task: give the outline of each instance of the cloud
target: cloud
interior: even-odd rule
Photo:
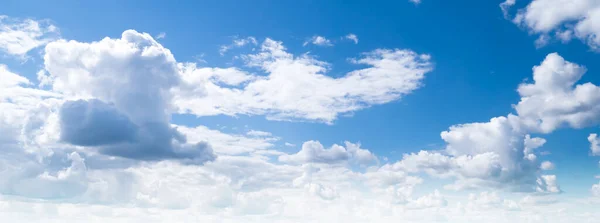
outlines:
[[[509,14],[509,9],[516,4],[516,0],[505,0],[507,1],[503,2],[499,5],[503,13],[505,19],[509,19],[510,15]]]
[[[593,156],[600,156],[600,141],[598,138],[597,134],[590,134],[587,139],[590,143],[590,151]]]
[[[528,4],[526,8],[519,10],[512,20],[514,23],[527,29],[530,33],[540,35],[540,38],[546,42],[552,39],[558,39],[564,42],[568,42],[573,37],[577,38],[589,45],[592,50],[597,50],[600,45],[600,27],[595,25],[600,18],[600,3],[594,0],[579,0],[571,2],[567,4],[560,0],[533,0]],[[514,5],[514,1],[507,1],[506,7],[501,7],[507,18],[506,9],[510,6]]]
[[[358,44],[359,39],[358,38],[355,34],[350,33],[342,38],[353,41],[356,44]]]
[[[166,37],[166,33],[165,32],[161,32],[155,36],[155,39],[158,39],[156,40],[160,39],[164,39]]]
[[[407,207],[410,209],[421,209],[426,208],[443,207],[447,205],[447,201],[446,200],[437,189],[433,193],[426,195],[415,200],[409,203]]]
[[[592,185],[591,190],[592,195],[598,197],[600,197],[600,183]]]
[[[303,46],[307,46],[308,44],[312,44],[314,45],[328,47],[333,46],[333,45],[332,41],[322,36],[315,35],[305,42],[304,41]]]
[[[489,122],[470,123],[451,126],[449,130],[441,133],[441,137],[446,143],[445,150],[438,152],[422,151],[418,153],[405,154],[401,160],[386,167],[395,170],[417,173],[424,172],[439,178],[455,178],[454,183],[445,186],[446,189],[460,190],[478,188],[499,188],[514,191],[536,191],[540,193],[561,193],[555,175],[538,175],[539,170],[549,170],[554,168],[554,164],[548,161],[540,163],[536,150],[546,143],[545,138],[531,137],[530,134],[549,133],[563,127],[580,128],[596,125],[600,117],[599,96],[600,88],[590,83],[575,85],[587,70],[582,66],[566,61],[555,52],[547,56],[541,64],[533,68],[533,83],[522,83],[517,89],[521,98],[518,104],[513,106],[518,115],[510,114],[493,118]],[[595,138],[592,134],[589,138],[593,148]]]
[[[83,146],[93,146],[129,142],[133,141],[138,127],[130,121],[126,115],[120,113],[115,107],[98,100],[92,100],[88,101],[82,100],[76,101],[68,101],[63,104],[60,111],[61,129],[61,139],[66,142],[71,144]]]
[[[600,119],[600,88],[592,83],[576,84],[581,78],[586,71],[586,68],[580,65],[566,61],[557,53],[553,53],[548,55],[541,64],[533,68],[533,83],[524,83],[520,85],[517,90],[521,98],[520,102],[514,107],[520,117],[528,128],[532,128],[532,131],[547,133],[551,132],[560,127],[568,126],[574,128],[581,128],[597,124]]]
[[[59,38],[59,29],[46,20],[39,20],[27,19],[11,18],[4,15],[0,15],[0,51],[9,55],[17,56],[23,58],[31,50],[44,45]]]
[[[322,144],[316,141],[308,141],[303,144],[301,149],[298,153],[289,155],[283,155],[278,158],[280,162],[296,164],[311,163],[323,163],[332,164],[345,162],[351,160],[364,165],[374,162],[376,158],[370,151],[360,148],[360,144],[354,144],[349,142],[345,142],[345,147],[335,144],[330,149],[325,149]]]
[[[253,45],[257,45],[258,43],[255,37],[249,36],[250,37],[242,38],[234,37],[234,39],[232,43],[228,45],[224,45],[220,46],[219,52],[222,56],[223,55],[228,51],[232,49],[242,47],[249,44]]]
[[[263,137],[272,136],[272,133],[268,132],[261,131],[255,130],[251,130],[246,133],[246,134],[250,136],[259,137]]]
[[[68,143],[84,146],[98,146],[101,153],[135,159],[151,160],[170,159],[178,159],[200,163],[214,159],[210,146],[204,142],[193,144],[186,144],[185,137],[169,124],[169,119],[172,95],[170,90],[180,82],[177,65],[170,51],[159,44],[149,34],[126,30],[120,39],[106,38],[98,42],[86,43],[61,40],[50,43],[45,47],[44,64],[52,90],[71,98],[94,99],[90,100],[68,101],[63,104],[61,110],[61,138]]]
[[[543,170],[553,170],[555,167],[554,163],[547,161],[545,161],[540,164],[540,169]]]
[[[422,86],[421,82],[427,73],[432,70],[429,55],[420,55],[408,50],[396,50],[379,49],[366,53],[360,58],[352,60],[353,64],[364,65],[369,67],[352,71],[339,78],[333,78],[325,75],[329,65],[308,55],[295,56],[287,52],[281,42],[268,39],[263,42],[259,53],[243,56],[247,66],[258,68],[265,72],[266,76],[246,78],[252,80],[240,86],[232,87],[220,86],[211,79],[206,72],[204,77],[194,70],[201,69],[192,64],[183,65],[182,78],[184,82],[175,97],[174,102],[180,113],[189,113],[201,116],[225,114],[233,116],[237,114],[256,115],[266,115],[270,120],[314,121],[332,123],[338,115],[397,100]],[[203,93],[204,97],[199,97],[198,93]]]
[[[211,145],[215,153],[219,154],[234,155],[239,155],[249,153],[255,153],[269,149],[274,146],[273,142],[278,141],[278,138],[270,136],[257,136],[249,137],[241,135],[228,134],[215,130],[210,129],[204,126],[189,127],[181,126],[175,126],[182,134],[186,136],[188,143],[210,142]]]

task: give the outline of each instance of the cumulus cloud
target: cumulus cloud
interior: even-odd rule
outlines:
[[[21,57],[25,57],[27,53],[33,49],[37,48],[57,39],[59,36],[58,28],[53,25],[47,20],[39,20],[27,19],[11,18],[4,15],[0,15],[0,51],[9,55]]]
[[[553,170],[555,167],[554,163],[553,163],[549,161],[545,161],[540,164],[540,169],[543,170]]]
[[[583,0],[571,1],[567,4],[562,0],[533,0],[523,9],[519,10],[512,20],[516,24],[525,28],[531,33],[539,35],[546,42],[556,38],[564,42],[568,42],[572,38],[577,38],[589,45],[590,49],[597,50],[600,45],[600,28],[596,25],[600,18],[600,3],[595,0]],[[501,5],[501,7],[506,16],[508,7],[514,5],[514,1],[507,1]]]
[[[53,91],[61,93],[67,97],[86,99],[90,100],[68,101],[61,106],[61,140],[74,145],[99,147],[99,151],[106,154],[134,159],[152,160],[165,158],[182,159],[201,163],[215,158],[208,143],[187,144],[184,136],[169,124],[171,109],[171,89],[180,82],[177,65],[172,54],[152,38],[149,34],[128,30],[123,33],[120,39],[106,38],[98,42],[86,43],[61,40],[50,43],[45,47],[44,63],[50,85]]]
[[[576,84],[581,78],[586,71],[585,67],[565,60],[558,53],[553,53],[548,55],[540,65],[533,68],[533,77],[534,83],[522,83],[517,89],[521,97],[520,102],[514,106],[519,116],[528,127],[535,131],[545,133],[549,133],[560,127],[564,127],[581,128],[597,124],[600,119],[600,88],[591,83]]]
[[[449,130],[441,133],[441,137],[446,143],[445,150],[438,152],[422,151],[418,153],[405,154],[401,160],[386,167],[388,168],[415,173],[424,172],[436,177],[446,178],[450,177],[455,178],[455,182],[446,186],[445,189],[500,188],[516,191],[536,191],[540,193],[561,193],[555,175],[538,175],[539,170],[550,170],[554,168],[554,164],[550,162],[539,162],[536,150],[546,143],[545,139],[538,137],[531,137],[531,134],[549,133],[563,127],[580,128],[596,125],[600,119],[599,95],[600,89],[591,83],[577,84],[586,70],[583,66],[564,60],[559,54],[553,53],[547,56],[541,64],[533,68],[533,83],[522,83],[517,89],[521,98],[518,104],[513,106],[517,114],[496,117],[487,122],[462,124],[451,126]],[[592,134],[589,138],[593,155],[596,136]]]
[[[561,191],[560,187],[557,184],[556,179],[557,179],[555,175],[543,175],[538,178],[537,183],[536,191],[542,193],[560,193]]]
[[[317,141],[308,141],[303,144],[301,150],[297,153],[288,155],[288,154],[280,156],[279,161],[286,163],[302,164],[303,163],[329,163],[327,164],[339,163],[349,161],[353,161],[365,165],[373,162],[377,159],[370,151],[360,148],[360,144],[354,144],[349,142],[345,142],[345,147],[335,144],[328,149],[324,148],[322,144]]]
[[[309,44],[313,44],[313,45],[329,47],[334,45],[333,44],[332,41],[322,36],[320,36],[316,35],[312,37],[305,42],[304,41],[303,46],[307,46]]]
[[[406,50],[394,50],[378,49],[365,54],[360,58],[351,61],[356,64],[369,66],[366,68],[355,70],[340,78],[333,78],[325,75],[329,65],[308,55],[296,56],[288,53],[281,42],[267,39],[263,43],[259,53],[242,56],[248,66],[259,68],[269,75],[260,77],[249,77],[250,81],[241,86],[231,87],[220,86],[212,81],[208,75],[202,78],[194,64],[187,64],[182,70],[183,86],[196,86],[178,89],[182,91],[175,96],[174,102],[179,112],[202,116],[223,114],[228,115],[244,114],[249,115],[266,115],[269,120],[305,120],[332,123],[338,115],[397,100],[422,86],[421,82],[427,73],[432,70],[429,56]],[[198,98],[198,92],[203,92],[206,96]]]

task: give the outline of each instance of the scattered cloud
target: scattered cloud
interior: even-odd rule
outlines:
[[[355,34],[350,33],[342,38],[353,41],[356,44],[358,44],[359,39],[358,38]]]
[[[9,17],[4,15],[0,15],[0,51],[9,55],[16,56],[22,58],[26,58],[26,54],[30,51],[46,44],[59,38],[60,34],[58,28],[50,23],[48,20],[44,20],[22,19]]]
[[[569,4],[564,4],[564,2],[559,0],[532,0],[525,8],[518,10],[517,14],[511,19],[514,23],[524,28],[531,33],[540,36],[536,42],[537,47],[545,45],[551,40],[557,39],[563,42],[567,42],[573,38],[576,38],[587,44],[591,49],[597,51],[600,44],[600,28],[595,25],[600,18],[600,3],[595,0],[582,0],[574,1]],[[509,0],[500,5],[507,19],[511,17],[507,11],[509,7],[515,4],[515,0]]]
[[[219,52],[222,56],[223,55],[230,50],[236,48],[242,47],[250,44],[251,45],[257,45],[258,43],[255,37],[249,36],[250,37],[242,38],[234,37],[234,39],[232,43],[228,45],[224,45],[220,46]]]
[[[333,45],[332,41],[322,36],[315,35],[308,40],[303,43],[303,46],[307,46],[309,44],[313,44],[313,45],[329,47],[329,46],[333,46]]]
[[[232,116],[237,114],[254,115],[266,115],[268,119],[274,120],[311,121],[332,123],[338,115],[397,100],[422,86],[421,82],[427,73],[433,69],[429,55],[416,53],[409,50],[390,49],[379,49],[366,53],[360,58],[352,60],[353,63],[368,66],[362,69],[354,70],[339,78],[326,77],[329,65],[308,55],[295,56],[287,52],[281,42],[268,39],[263,42],[259,53],[243,56],[247,66],[259,68],[267,74],[266,76],[255,76],[251,74],[238,75],[249,81],[240,86],[228,87],[219,85],[213,80],[214,72],[198,73],[207,68],[199,68],[194,64],[179,64],[183,82],[175,97],[174,102],[180,113],[189,113],[201,116],[225,114]]]

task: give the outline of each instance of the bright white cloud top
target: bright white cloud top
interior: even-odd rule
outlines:
[[[22,58],[33,49],[44,46],[39,85],[0,63],[0,218],[12,222],[79,222],[84,219],[94,222],[313,222],[423,222],[445,221],[454,222],[559,222],[599,218],[597,198],[574,202],[560,202],[556,195],[563,192],[559,178],[552,171],[561,166],[542,159],[540,150],[547,142],[545,135],[562,128],[581,128],[598,125],[600,120],[600,87],[592,83],[579,83],[586,71],[584,66],[568,61],[557,53],[548,54],[533,70],[532,81],[516,85],[519,99],[513,107],[514,113],[489,118],[485,121],[453,125],[439,134],[444,144],[441,150],[425,150],[404,154],[399,160],[389,162],[357,142],[324,145],[317,139],[303,142],[299,148],[270,132],[249,129],[240,134],[227,133],[204,126],[186,126],[174,124],[171,119],[174,114],[191,114],[195,116],[263,116],[269,120],[334,124],[342,115],[401,100],[423,86],[423,82],[434,69],[432,56],[409,49],[377,49],[350,56],[351,70],[337,77],[327,75],[333,65],[309,53],[296,55],[286,48],[283,42],[268,38],[260,41],[253,37],[235,39],[232,44],[221,46],[219,53],[223,55],[238,47],[257,45],[256,51],[240,54],[244,66],[217,67],[176,60],[172,52],[149,34],[128,29],[119,36],[87,41],[50,38],[46,34],[58,34],[56,27],[41,22],[0,17],[0,47],[6,55]],[[546,15],[558,1],[536,0],[517,15],[516,22],[544,35],[554,31],[567,32],[561,24],[575,21],[572,32],[593,48],[598,44],[593,26],[595,2],[581,0],[551,18]],[[589,134],[590,154],[600,155],[597,134]],[[316,35],[309,43],[322,46],[333,45],[329,40]],[[592,184],[590,196],[600,197],[600,184]],[[427,181],[439,182],[439,187],[424,186]],[[357,35],[349,34],[346,39],[358,43]],[[502,9],[507,10],[515,3],[507,0]],[[557,209],[573,210],[567,215]],[[578,202],[590,204],[582,208]]]

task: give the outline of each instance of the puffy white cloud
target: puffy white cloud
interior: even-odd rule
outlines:
[[[303,46],[308,46],[306,45],[311,44],[319,46],[327,46],[325,47],[333,46],[333,43],[328,39],[322,36],[315,35],[305,42],[304,42]]]
[[[167,158],[180,159],[200,163],[214,159],[210,146],[204,142],[187,145],[185,137],[169,124],[171,109],[171,89],[180,82],[179,71],[175,59],[168,49],[164,48],[148,34],[127,29],[120,39],[106,38],[98,42],[86,43],[61,40],[50,43],[45,47],[44,63],[48,79],[53,91],[58,92],[70,98],[83,98],[89,100],[68,101],[61,107],[61,140],[74,145],[99,147],[101,153],[135,159],[147,159],[151,160]]]
[[[555,167],[554,163],[553,163],[549,161],[545,161],[540,164],[540,169],[543,170],[553,170]]]
[[[600,26],[597,25],[600,20],[600,3],[595,0],[575,0],[571,1],[563,0],[533,0],[528,4],[526,8],[519,10],[513,20],[515,24],[525,27],[529,32],[541,35],[540,38],[544,42],[550,41],[550,38],[556,38],[564,42],[570,40],[572,36],[576,37],[589,45],[592,49],[597,50],[600,45]],[[507,7],[514,5],[514,1],[507,1],[500,6],[508,19]]]
[[[7,54],[21,57],[25,57],[27,53],[33,49],[37,48],[57,39],[59,35],[58,28],[53,25],[47,20],[20,19],[16,18],[10,18],[4,15],[0,15],[0,51],[1,51]]]
[[[359,40],[357,36],[358,35],[352,34],[354,33],[350,33],[348,34],[342,38],[345,39],[352,41],[356,44],[358,44]]]
[[[438,152],[422,151],[416,154],[405,154],[403,159],[389,166],[393,169],[411,172],[425,172],[433,176],[445,178],[450,177],[457,179],[453,184],[446,185],[445,189],[494,188],[505,188],[516,191],[536,191],[542,193],[557,193],[561,191],[554,175],[538,175],[539,170],[549,170],[555,167],[551,162],[540,163],[537,158],[536,149],[544,145],[547,140],[537,137],[530,137],[531,133],[549,133],[561,127],[581,128],[597,124],[600,119],[600,88],[590,83],[576,84],[587,70],[582,66],[566,61],[556,53],[548,55],[540,65],[533,68],[533,83],[523,83],[517,88],[521,98],[519,103],[514,105],[517,115],[512,114],[493,118],[488,122],[463,124],[451,126],[449,130],[441,133],[441,137],[447,144],[445,150]],[[591,135],[588,139],[593,152],[596,135]]]
[[[257,45],[258,43],[255,37],[249,36],[250,37],[242,38],[234,37],[234,39],[232,43],[228,45],[224,45],[220,46],[219,52],[222,56],[223,55],[228,51],[235,48],[243,47],[243,46],[251,44],[252,45]]]
[[[367,68],[355,70],[340,78],[332,78],[325,75],[329,65],[308,55],[295,56],[287,52],[282,43],[267,38],[263,43],[259,53],[242,56],[248,66],[260,68],[269,75],[258,77],[240,86],[232,87],[221,86],[211,81],[209,73],[204,77],[194,71],[200,69],[189,63],[182,67],[183,86],[195,86],[195,88],[184,87],[175,95],[174,102],[179,112],[194,114],[200,116],[224,114],[229,115],[243,114],[252,115],[266,115],[268,119],[281,120],[305,120],[332,123],[338,115],[362,109],[374,105],[383,104],[396,100],[420,87],[425,74],[432,70],[429,55],[420,55],[408,50],[390,50],[380,49],[364,54],[362,58],[354,59],[352,63],[369,66]]]
[[[537,183],[536,191],[542,193],[559,193],[562,191],[561,190],[557,184],[555,175],[543,175],[538,178]]]
[[[360,148],[360,144],[354,144],[349,142],[345,142],[345,147],[335,144],[328,149],[324,148],[322,144],[317,141],[308,141],[303,144],[301,150],[295,154],[279,156],[279,161],[286,163],[302,164],[305,163],[326,163],[330,164],[339,163],[350,161],[365,165],[369,164],[375,161],[376,157],[368,150]]]
[[[597,134],[592,133],[594,134],[590,134],[587,139],[590,143],[590,151],[592,155],[596,156],[600,156],[600,141],[597,135]]]
[[[533,77],[534,83],[529,84],[525,83],[519,86],[518,91],[521,96],[521,100],[518,104],[514,106],[519,116],[528,125],[536,131],[546,133],[551,132],[557,128],[567,125],[574,128],[580,128],[592,125],[597,124],[600,118],[600,87],[589,83],[575,85],[586,71],[584,67],[564,60],[560,55],[553,53],[547,56],[541,65],[533,67],[534,72]]]

